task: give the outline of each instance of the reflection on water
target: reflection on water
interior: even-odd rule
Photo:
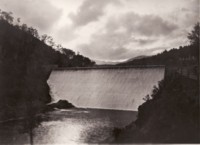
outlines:
[[[80,125],[82,124],[78,124],[72,119],[67,119],[64,121],[58,121],[44,122],[42,123],[40,128],[35,129],[35,132],[37,132],[37,135],[34,139],[37,144],[37,142],[42,143],[46,143],[50,142],[51,143],[64,143],[71,144],[75,142],[79,142],[80,140],[81,132],[83,132],[84,126]],[[47,137],[49,138],[46,138]]]
[[[113,139],[113,133],[112,131],[114,127],[124,127],[136,118],[136,112],[128,111],[107,110],[89,109],[75,109],[71,110],[66,110],[56,111],[41,115],[37,117],[37,125],[33,129],[33,144],[66,144],[70,145],[84,143],[100,143],[106,140],[109,142]],[[7,123],[0,126],[0,144],[26,144],[30,143],[30,133],[25,125],[25,121],[21,120],[21,121]],[[23,129],[26,128],[26,130]]]
[[[57,70],[52,72],[48,81],[50,87],[52,92],[52,97],[56,100],[63,99],[67,100],[76,106],[81,107],[110,109],[127,110],[137,110],[138,106],[143,103],[143,98],[152,91],[154,85],[157,85],[158,81],[162,80],[164,76],[164,68],[143,68],[141,69],[132,68],[128,69],[114,69],[92,70],[80,70],[76,71],[72,70]]]

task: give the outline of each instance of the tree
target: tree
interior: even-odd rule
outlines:
[[[2,19],[6,21],[11,24],[12,24],[14,19],[12,15],[12,12],[10,12],[0,11],[0,19]]]
[[[41,36],[41,41],[42,41],[48,45],[52,47],[56,46],[55,45],[55,42],[54,42],[52,37],[45,34]]]
[[[29,27],[27,31],[27,32],[36,38],[39,38],[39,35],[37,30],[31,27]]]
[[[58,50],[61,50],[61,52],[63,48],[61,44],[59,44],[54,47]]]
[[[16,25],[15,26],[20,29],[20,22],[21,22],[20,18],[17,18],[16,23]]]
[[[21,22],[20,18],[17,18],[17,23],[19,24]]]
[[[29,27],[25,24],[22,24],[22,26],[20,26],[20,29],[25,32],[27,32],[28,28]]]
[[[54,47],[55,46],[55,42],[54,42],[52,37],[50,36],[48,36],[48,42],[47,42],[49,46]]]
[[[198,45],[199,43],[199,29],[200,25],[199,27],[199,21],[194,27],[191,33],[188,34],[188,39],[189,39],[191,44],[194,45]]]
[[[41,36],[41,41],[45,43],[46,43],[46,41],[48,38],[49,37],[45,34]]]

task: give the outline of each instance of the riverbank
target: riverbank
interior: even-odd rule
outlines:
[[[139,106],[137,119],[129,125],[123,129],[121,129],[115,139],[114,143],[200,143],[199,136],[199,94],[198,81],[193,79],[188,78],[175,72],[167,71],[164,80],[159,83],[159,87],[153,89],[152,94],[146,97],[146,102]]]
[[[124,69],[139,68],[144,68],[142,69],[147,68],[165,68],[165,66],[163,65],[139,65],[125,66],[109,65],[98,65],[100,66],[96,65],[98,66],[88,67],[55,67],[52,69],[56,71],[57,70],[94,70],[109,69]]]

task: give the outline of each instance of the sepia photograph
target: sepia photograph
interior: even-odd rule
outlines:
[[[199,93],[200,89],[199,74],[199,66],[200,4],[199,0],[68,0],[0,0],[0,145],[121,145],[156,144],[160,145],[181,144],[200,144],[200,104]]]

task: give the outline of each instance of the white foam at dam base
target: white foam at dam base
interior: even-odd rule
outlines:
[[[151,94],[153,86],[157,85],[159,81],[163,79],[164,75],[164,68],[132,68],[128,69],[116,69],[80,70],[56,70],[52,71],[48,81],[51,91],[51,95],[55,101],[62,99],[67,100],[73,104],[78,107],[91,108],[113,109],[122,110],[132,110],[136,111],[139,105],[140,105],[144,102],[143,98],[148,94]]]

